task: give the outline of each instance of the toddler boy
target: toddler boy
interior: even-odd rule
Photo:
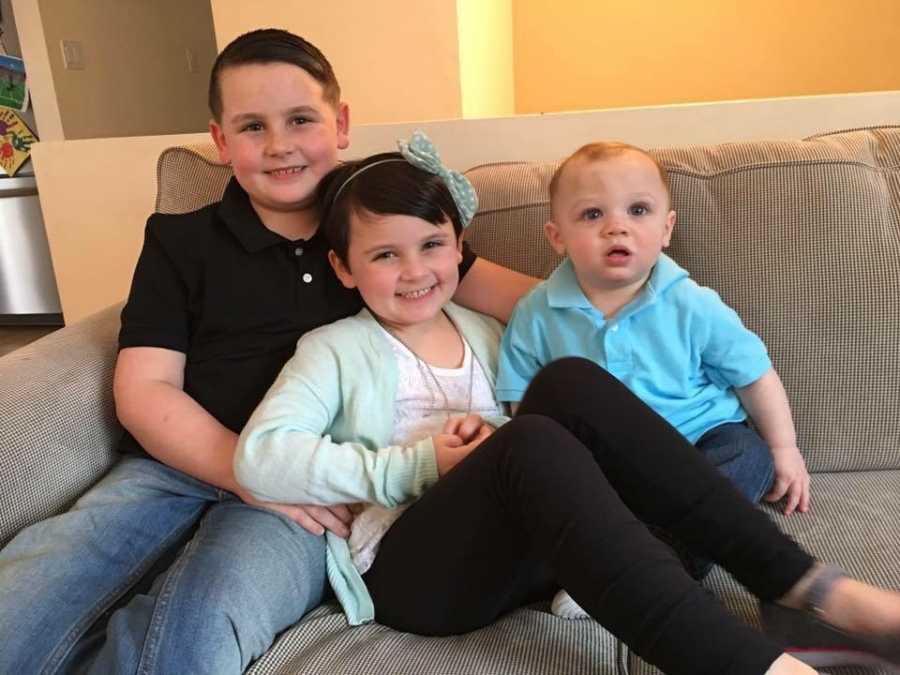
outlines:
[[[647,152],[623,143],[596,143],[584,146],[563,162],[550,182],[551,218],[544,230],[554,250],[567,257],[551,275],[519,303],[503,337],[497,386],[499,399],[518,403],[531,379],[543,365],[563,356],[584,356],[607,369],[692,442],[752,501],[785,499],[784,513],[805,512],[809,505],[809,477],[799,450],[786,393],[760,339],[743,325],[738,315],[711,290],[695,284],[685,271],[661,251],[669,244],[676,218],[671,206],[666,172]],[[760,434],[747,426],[748,412]],[[615,401],[598,401],[596,405],[615,406]],[[694,570],[699,577],[707,570]]]

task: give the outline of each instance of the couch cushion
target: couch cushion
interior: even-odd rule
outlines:
[[[227,184],[233,174],[231,166],[220,163],[215,146],[210,142],[168,148],[162,152],[157,163],[157,187],[156,212],[174,214],[191,212],[221,199]]]
[[[122,432],[115,415],[112,397],[112,381],[121,306],[116,305],[46,336],[0,358],[0,454],[0,549],[24,527],[65,510],[106,472],[117,459],[117,445]]]
[[[900,468],[900,361],[894,357],[900,340],[900,127],[884,127],[821,135],[802,141],[741,142],[721,145],[660,149],[653,152],[670,172],[674,204],[679,216],[669,253],[702,284],[715,288],[765,341],[790,395],[802,448],[812,470]],[[474,168],[466,172],[478,191],[482,206],[466,236],[478,254],[533,275],[547,276],[559,260],[543,239],[542,224],[550,216],[546,188],[556,163],[499,163]]]
[[[413,675],[570,675],[574,673],[589,675],[613,675],[616,671],[616,644],[612,636],[593,621],[568,621],[535,609],[520,609],[486,628],[460,636],[431,638],[401,633],[373,623],[348,630],[345,618],[334,603],[317,608],[301,622],[283,634],[272,649],[254,664],[247,675],[320,675],[324,673],[351,673],[358,675],[408,674]]]

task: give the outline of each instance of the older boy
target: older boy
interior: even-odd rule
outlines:
[[[760,339],[744,327],[738,316],[711,289],[700,287],[688,278],[688,273],[661,252],[669,243],[675,222],[664,168],[643,150],[621,143],[594,143],[580,149],[560,165],[550,184],[552,218],[544,230],[554,250],[568,258],[517,307],[503,339],[498,378],[498,398],[519,402],[529,381],[544,364],[561,356],[582,355],[607,369],[690,440],[750,499],[757,502],[764,494],[772,502],[786,496],[785,513],[809,509],[809,477],[799,450],[786,394]],[[750,414],[763,439],[744,422]],[[692,571],[701,577],[707,566]],[[596,405],[616,405],[609,401],[598,401]]]
[[[117,412],[126,431],[121,462],[68,512],[24,530],[0,554],[0,673],[64,672],[77,665],[89,672],[239,673],[268,648],[276,635],[320,601],[325,587],[323,531],[346,536],[351,517],[347,509],[258,503],[236,484],[231,466],[238,433],[305,331],[359,311],[360,297],[339,284],[327,261],[327,246],[319,234],[314,195],[320,178],[337,164],[337,152],[349,145],[349,114],[330,64],[313,45],[283,30],[260,30],[239,37],[218,56],[210,80],[211,133],[222,157],[236,173],[221,202],[184,216],[151,216],[122,323],[114,386]],[[532,280],[477,258],[466,250],[458,300],[504,319]]]

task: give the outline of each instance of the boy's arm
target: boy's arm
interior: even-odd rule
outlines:
[[[149,454],[161,462],[200,480],[234,493],[247,503],[261,505],[235,481],[232,465],[238,435],[222,425],[182,389],[185,355],[178,351],[152,347],[131,347],[120,350],[114,377],[114,395],[117,414],[121,422]],[[350,511],[344,506],[332,508],[266,503],[266,507],[284,514],[314,534],[321,534],[327,529],[342,537],[349,536]]]
[[[775,466],[775,479],[772,488],[765,498],[774,502],[786,497],[784,512],[788,516],[796,510],[807,512],[810,500],[810,481],[804,460],[797,446],[795,431],[787,396],[780,379],[773,368],[764,343],[757,335],[745,327],[737,312],[722,301],[718,294],[711,289],[698,287],[694,292],[692,309],[697,320],[692,322],[692,338],[701,348],[701,357],[704,369],[712,382],[724,389],[733,387],[743,406],[753,420],[771,450]]]
[[[512,312],[519,299],[541,280],[525,275],[479,257],[461,280],[453,299],[459,304],[470,309],[487,314],[505,323],[509,321]]]
[[[775,478],[772,489],[765,497],[767,501],[775,502],[786,497],[784,512],[788,516],[796,510],[808,512],[810,499],[810,478],[803,458],[797,445],[795,430],[788,400],[783,384],[774,369],[770,368],[763,376],[747,386],[735,388],[737,395],[771,450],[775,465]]]

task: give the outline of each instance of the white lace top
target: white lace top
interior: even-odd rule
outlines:
[[[464,356],[462,366],[455,368],[442,368],[429,366],[420,360],[401,342],[388,332],[384,331],[393,349],[398,368],[398,381],[394,414],[394,432],[391,443],[397,445],[410,445],[423,438],[441,433],[447,418],[464,415],[468,412],[471,373],[471,411],[484,417],[500,415],[502,411],[495,398],[488,379],[468,343],[464,340]],[[349,546],[354,564],[361,574],[365,573],[374,561],[381,538],[406,508],[389,509],[369,503],[356,516],[352,525]],[[449,404],[445,405],[444,394]]]

